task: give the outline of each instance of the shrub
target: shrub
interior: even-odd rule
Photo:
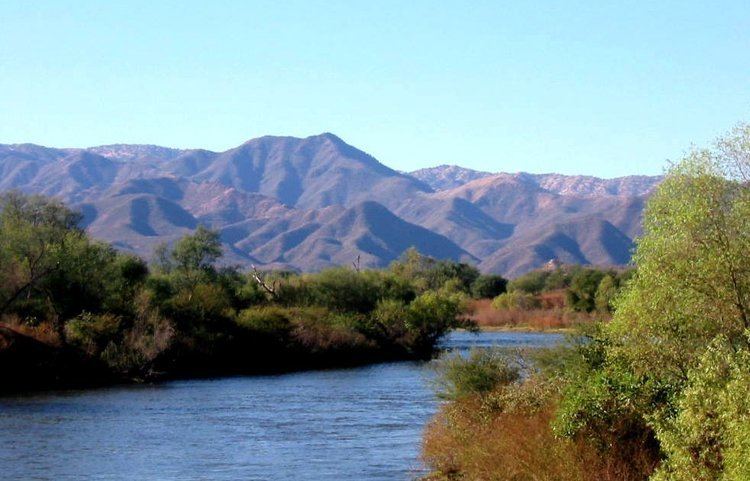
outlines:
[[[466,396],[443,406],[438,414],[427,426],[423,446],[423,458],[434,471],[426,480],[439,480],[556,481],[643,481],[645,477],[642,471],[631,469],[630,465],[639,466],[643,464],[643,453],[630,452],[624,457],[610,451],[602,451],[581,439],[560,438],[549,428],[559,390],[555,383],[533,376],[526,381],[507,384],[479,396]]]
[[[613,308],[613,301],[617,291],[617,284],[615,278],[610,275],[606,275],[602,279],[597,288],[595,296],[595,309],[599,312],[611,312]]]
[[[569,308],[576,311],[587,312],[591,312],[596,308],[595,299],[597,292],[599,286],[605,276],[604,272],[593,269],[579,269],[573,275],[569,286],[566,293],[566,301]]]
[[[333,309],[354,312],[370,312],[375,306],[381,294],[378,279],[374,276],[368,275],[366,276],[347,268],[331,268],[314,275],[306,276],[305,280],[310,293],[309,304],[323,306]]]
[[[66,334],[66,338],[68,342],[82,349],[92,355],[97,355],[111,342],[115,341],[120,330],[121,320],[119,317],[109,313],[99,314],[93,314],[85,312],[77,317],[67,322],[65,326]]]
[[[465,300],[461,295],[429,291],[420,295],[408,305],[405,326],[409,336],[408,348],[417,355],[427,355],[432,353],[438,340],[451,329],[470,325],[469,321],[457,319],[459,314],[463,309]]]
[[[545,289],[547,279],[550,275],[550,271],[540,270],[536,270],[523,275],[509,282],[507,288],[508,291],[520,291],[529,294],[538,294]]]
[[[541,304],[537,297],[531,294],[519,291],[513,291],[501,294],[494,299],[492,303],[492,308],[499,310],[529,310],[539,308]]]
[[[264,336],[268,336],[280,342],[286,340],[293,327],[288,309],[280,307],[268,306],[269,307],[251,308],[242,311],[237,315],[236,322],[241,328],[260,334]]]
[[[506,291],[508,281],[504,277],[497,275],[481,275],[471,284],[471,293],[473,297],[477,299],[490,298],[494,298]]]
[[[165,310],[179,328],[188,331],[205,326],[207,324],[213,324],[218,327],[224,324],[232,317],[230,296],[220,285],[202,282],[191,288],[183,288],[178,292],[167,302]]]
[[[292,315],[294,327],[292,334],[293,341],[303,348],[306,354],[329,354],[341,351],[356,352],[360,355],[366,354],[375,345],[362,334],[351,327],[359,322],[355,314],[335,313],[319,308],[292,309]]]
[[[657,424],[657,434],[667,458],[654,477],[657,481],[717,479],[747,479],[750,472],[748,459],[750,439],[747,427],[750,423],[750,402],[747,398],[747,393],[750,388],[750,352],[746,350],[736,350],[722,337],[717,337],[702,357],[698,366],[689,373],[687,386],[676,402],[677,411],[675,417]]]
[[[452,353],[441,358],[436,365],[439,374],[436,381],[438,396],[444,399],[457,399],[465,396],[486,393],[501,385],[505,385],[517,381],[520,377],[519,367],[508,354],[494,349],[473,349],[466,358],[459,353]]]
[[[377,305],[370,317],[373,326],[372,330],[374,335],[385,339],[394,340],[400,339],[407,334],[407,328],[406,323],[408,315],[407,307],[405,303],[399,300],[393,299],[382,299]]]

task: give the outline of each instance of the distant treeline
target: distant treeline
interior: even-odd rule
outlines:
[[[568,305],[580,310],[614,310],[611,320],[585,325],[562,347],[521,356],[517,352],[479,351],[468,357],[452,356],[442,361],[441,395],[450,400],[427,429],[423,456],[434,471],[432,480],[679,481],[738,481],[750,479],[750,213],[750,126],[744,124],[717,142],[712,149],[694,150],[680,163],[672,167],[645,209],[643,227],[634,257],[636,271],[606,274],[580,269],[562,284],[560,272],[534,273],[511,282],[508,293],[496,299],[496,303],[525,303],[546,289],[566,288]]]
[[[217,266],[222,253],[218,232],[202,227],[171,245],[158,247],[152,265],[137,257],[116,251],[112,246],[92,240],[79,226],[80,216],[53,199],[10,192],[0,198],[0,363],[3,367],[3,389],[97,383],[118,380],[271,371],[362,363],[387,359],[427,358],[432,355],[439,338],[452,328],[472,326],[462,315],[468,297],[494,296],[505,289],[506,280],[498,276],[483,276],[470,265],[427,258],[412,249],[385,270],[360,270],[358,266],[330,269],[314,274],[249,271]]]
[[[590,323],[610,319],[613,308],[613,300],[634,274],[634,268],[599,268],[591,266],[569,265],[552,265],[523,275],[509,282],[493,296],[483,296],[488,298],[469,301],[468,317],[475,321],[480,328],[495,329],[549,330],[569,330],[580,324]]]
[[[545,298],[543,294],[555,292],[563,293],[564,307],[577,312],[590,312],[611,313],[613,300],[619,289],[634,275],[634,269],[601,269],[576,265],[567,265],[549,269],[543,269],[530,272],[511,281],[507,287],[507,292],[498,295],[493,301],[493,306],[497,309],[519,309],[523,310],[554,307],[544,305]]]

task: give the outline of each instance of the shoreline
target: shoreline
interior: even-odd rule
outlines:
[[[574,333],[575,329],[571,327],[557,328],[550,328],[540,329],[532,326],[522,325],[517,326],[478,326],[478,332],[497,332],[520,333],[538,333],[561,334],[567,334]],[[457,329],[457,331],[468,331],[465,329]]]
[[[240,376],[271,376],[307,372],[355,368],[380,364],[404,362],[426,362],[440,354],[441,349],[437,348],[430,358],[414,356],[396,355],[392,352],[371,353],[367,356],[349,359],[309,359],[305,362],[281,364],[275,367],[266,367],[242,369],[224,369],[218,368],[205,370],[168,372],[154,372],[141,376],[116,376],[106,375],[102,372],[96,372],[89,379],[56,377],[50,383],[30,384],[16,384],[9,388],[0,389],[0,398],[23,397],[46,393],[103,389],[119,386],[143,386],[159,384],[173,381],[203,379],[216,379]],[[451,332],[465,332],[488,333],[500,332],[534,334],[563,334],[573,332],[570,328],[547,329],[542,330],[527,326],[479,326],[477,331],[460,328]]]

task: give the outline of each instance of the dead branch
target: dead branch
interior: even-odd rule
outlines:
[[[270,285],[265,281],[264,276],[256,267],[255,265],[252,265],[253,272],[252,275],[253,277],[260,286],[273,297],[276,297],[277,282],[275,281]]]

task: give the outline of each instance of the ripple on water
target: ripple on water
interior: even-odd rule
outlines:
[[[422,473],[417,455],[423,426],[438,406],[428,382],[433,370],[423,363],[403,362],[336,370],[304,372],[281,375],[178,381],[146,386],[128,386],[0,399],[0,479],[79,480],[99,479],[114,480],[318,480],[355,479],[364,481],[409,480]],[[448,349],[497,346],[510,347],[548,346],[560,341],[560,335],[548,334],[491,332],[476,334],[460,332],[451,334],[442,344]]]

